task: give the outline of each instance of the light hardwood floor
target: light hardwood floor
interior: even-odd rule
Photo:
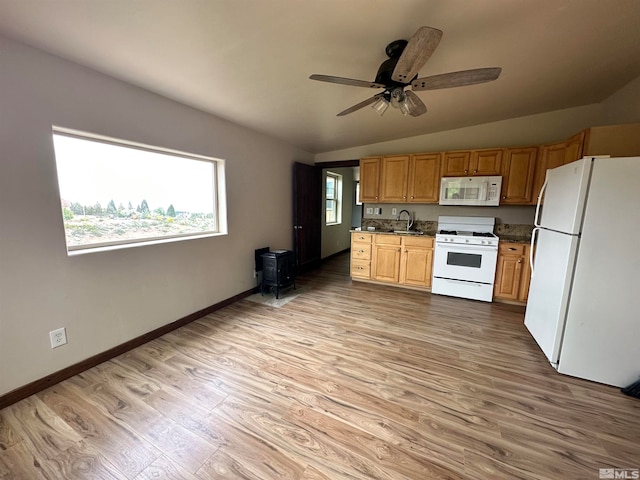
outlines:
[[[298,278],[307,291],[280,309],[243,300],[0,411],[0,479],[300,479],[304,480],[465,478],[470,479],[598,479],[600,468],[640,468],[640,400],[624,397],[618,389],[559,375],[549,365],[523,326],[523,308],[463,300],[349,281],[347,255],[330,260],[320,271]]]

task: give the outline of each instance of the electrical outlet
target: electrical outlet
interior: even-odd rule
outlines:
[[[55,348],[66,344],[67,342],[66,332],[65,327],[50,331],[50,336],[51,348]]]
[[[375,211],[373,212],[377,215],[381,215],[382,213],[382,209],[380,208],[376,208],[374,209]]]
[[[373,214],[373,208],[369,207],[367,208],[366,209],[366,213],[369,214]]]
[[[392,208],[391,210],[391,214],[392,216],[396,216],[397,214],[397,208]]]

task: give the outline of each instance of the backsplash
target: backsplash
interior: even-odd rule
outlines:
[[[512,240],[531,241],[532,232],[534,227],[533,225],[509,224],[497,224],[494,229],[494,233],[499,237],[506,240]]]
[[[494,233],[499,237],[505,240],[530,241],[533,229],[533,225],[521,224],[495,224]],[[408,222],[404,220],[379,219],[363,218],[361,227],[364,231],[369,227],[375,228],[375,230],[380,231],[405,230]],[[429,235],[434,235],[437,231],[438,221],[426,221],[416,220],[412,226],[412,230],[420,230]]]
[[[372,227],[380,231],[406,230],[407,224],[407,220],[380,219],[364,218],[362,220],[362,229],[365,230],[369,227]],[[419,230],[432,235],[436,234],[438,221],[426,221],[416,220],[411,228],[413,230]]]

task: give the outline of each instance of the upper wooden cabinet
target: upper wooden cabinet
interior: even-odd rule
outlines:
[[[555,168],[579,159],[585,155],[640,156],[640,123],[632,124],[595,127],[585,130],[566,140],[537,147],[481,149],[424,154],[379,156],[363,158],[360,162],[360,201],[367,203],[439,203],[440,177],[471,176],[503,176],[500,204],[535,204],[548,169]]]
[[[487,149],[485,150],[473,150],[471,156],[469,168],[470,175],[477,176],[490,176],[501,175],[501,169],[504,152],[504,149]]]
[[[410,161],[408,184],[408,202],[413,203],[438,203],[439,199],[440,177],[441,155],[437,153],[435,154],[426,154],[412,155]]]
[[[538,147],[528,147],[526,148],[512,148],[506,150],[504,160],[502,164],[502,178],[503,176],[500,204],[528,204],[532,199],[533,183]]]
[[[453,152],[443,152],[441,172],[443,177],[456,176],[467,176],[468,174],[471,155],[471,151],[457,151]]]
[[[366,203],[438,203],[439,196],[441,156],[438,152],[434,154],[396,155],[364,158],[360,160],[360,201]]]
[[[585,135],[584,131],[577,134],[565,141],[541,146],[536,167],[533,185],[533,194],[530,203],[535,204],[546,177],[546,171],[572,162],[582,157],[582,153]]]
[[[446,152],[443,155],[441,173],[443,177],[454,176],[488,176],[501,175],[501,168],[504,150],[502,149],[487,149],[483,150],[458,151]]]
[[[379,197],[381,202],[389,202],[400,203],[407,202],[407,197],[409,170],[410,155],[394,155],[392,156],[383,156],[381,163],[380,188],[380,193]]]
[[[369,157],[360,159],[360,202],[367,203],[375,203],[379,201],[379,196],[380,174],[382,157]]]

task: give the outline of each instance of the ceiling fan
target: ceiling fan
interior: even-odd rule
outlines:
[[[417,117],[427,112],[426,106],[413,91],[433,90],[478,84],[496,80],[499,76],[502,69],[498,67],[467,70],[417,78],[417,74],[433,53],[441,40],[443,32],[435,28],[424,26],[419,28],[409,41],[403,40],[396,40],[387,45],[385,52],[389,58],[380,65],[374,82],[326,75],[312,74],[309,79],[346,85],[373,88],[383,88],[384,91],[337,114],[337,116],[345,116],[370,104],[382,116],[389,105],[400,109],[403,114]],[[412,90],[404,90],[409,84]]]

